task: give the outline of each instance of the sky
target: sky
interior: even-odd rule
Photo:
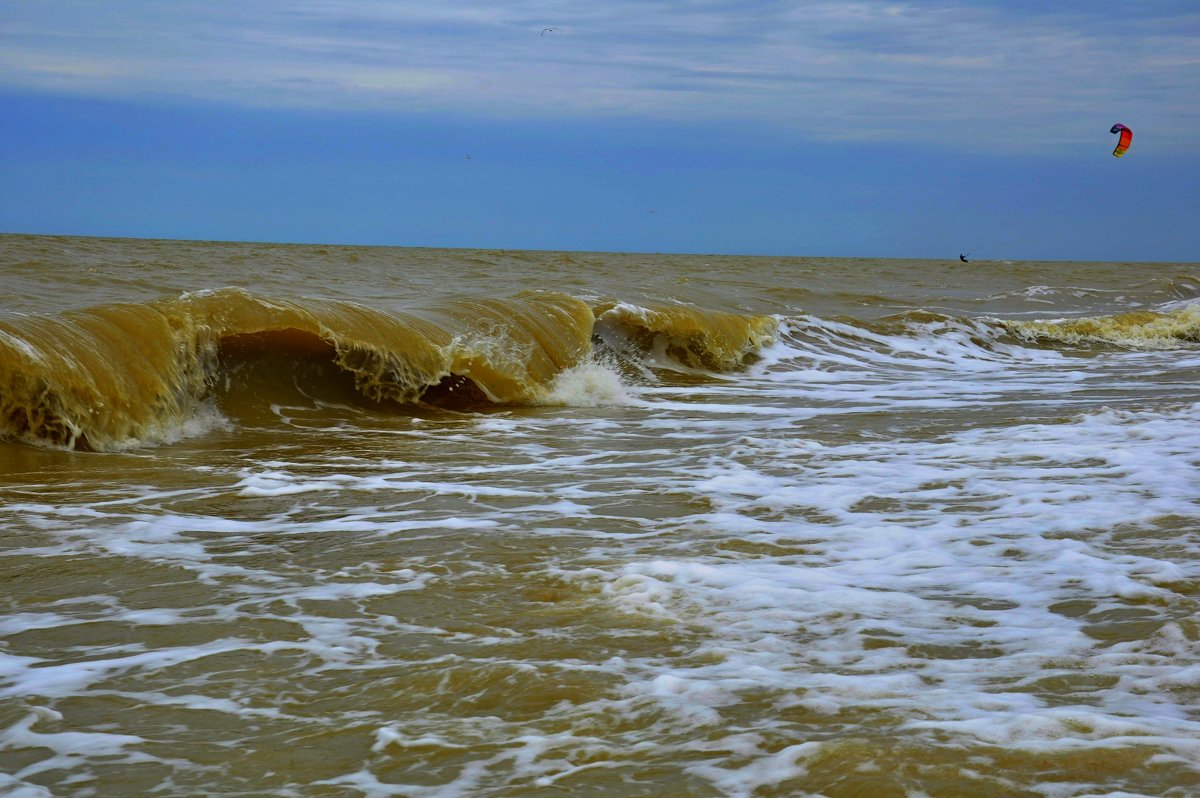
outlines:
[[[908,2],[861,0],[607,0],[603,2],[410,0],[0,0],[0,232],[373,245],[861,257],[953,257],[1133,261],[1200,261],[1200,4],[1194,0],[919,0]],[[1123,159],[1111,156],[1116,121],[1134,129],[1134,143]]]

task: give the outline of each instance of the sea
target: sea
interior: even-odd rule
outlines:
[[[862,259],[325,246],[0,235],[0,795],[21,798],[117,796],[768,798],[1118,797],[1200,795],[1200,264]]]

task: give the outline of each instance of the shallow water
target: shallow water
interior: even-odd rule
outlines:
[[[0,793],[24,796],[195,794],[309,796],[993,796],[1190,795],[1200,791],[1199,371],[1200,265],[888,261],[278,246],[0,236],[0,581]]]

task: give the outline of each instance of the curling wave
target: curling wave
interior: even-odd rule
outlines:
[[[27,316],[0,320],[0,437],[67,449],[116,450],[171,440],[216,401],[230,401],[229,386],[251,375],[310,366],[305,377],[349,384],[360,401],[386,409],[411,404],[464,408],[486,404],[528,404],[561,402],[561,375],[589,361],[597,325],[635,351],[660,351],[688,365],[716,369],[736,368],[769,340],[775,322],[768,317],[716,313],[688,307],[645,308],[613,303],[596,306],[561,293],[533,291],[506,298],[469,298],[404,311],[385,311],[344,301],[270,298],[226,287],[138,304],[110,304],[53,316]],[[256,388],[243,386],[239,401],[253,400]]]

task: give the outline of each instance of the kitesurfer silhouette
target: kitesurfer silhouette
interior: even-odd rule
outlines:
[[[963,263],[968,263],[971,262],[967,259],[966,254],[970,254],[968,253],[964,254],[960,253],[959,257],[960,261],[965,262]]]

